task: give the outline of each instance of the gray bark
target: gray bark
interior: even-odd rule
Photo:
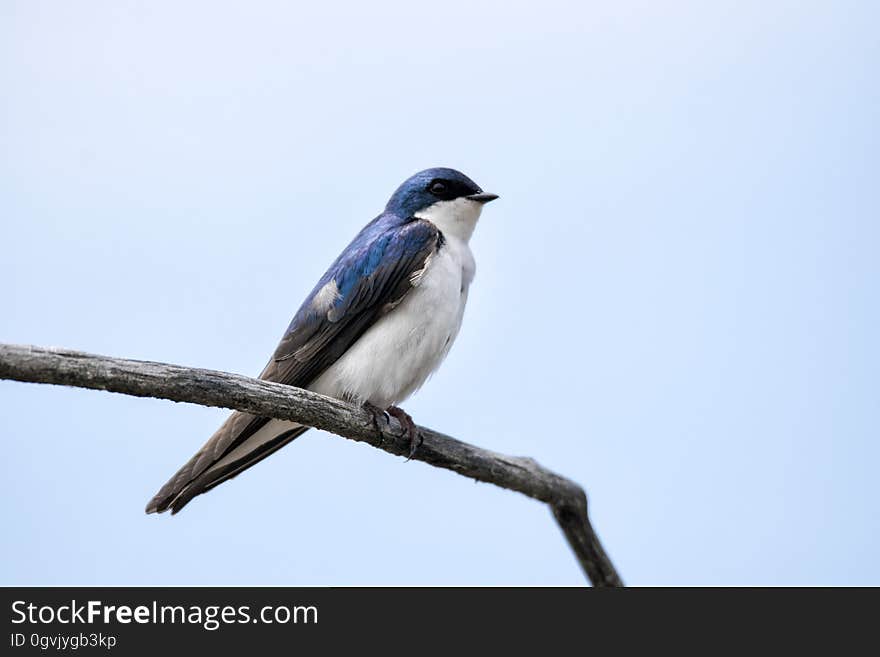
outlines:
[[[364,443],[398,456],[409,455],[409,442],[404,430],[393,417],[381,434],[375,430],[371,414],[363,408],[298,388],[223,372],[154,362],[108,357],[58,348],[0,344],[0,379],[71,386],[232,409],[267,417],[294,421]],[[596,586],[623,586],[622,581],[605,552],[589,521],[586,495],[579,485],[543,467],[530,458],[508,456],[471,445],[427,428],[419,427],[424,439],[413,459],[520,493],[549,505],[587,577]]]

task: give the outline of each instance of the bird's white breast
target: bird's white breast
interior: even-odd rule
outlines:
[[[311,390],[330,396],[370,402],[380,408],[399,403],[421,386],[444,359],[459,331],[467,298],[468,288],[475,271],[474,259],[467,243],[455,237],[448,237],[442,247],[431,258],[417,284],[404,298],[400,304],[377,322],[337,361],[310,386]]]

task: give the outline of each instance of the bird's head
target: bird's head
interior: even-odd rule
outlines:
[[[386,207],[386,211],[402,217],[412,217],[429,221],[436,225],[445,235],[455,237],[467,241],[471,236],[484,204],[498,198],[496,194],[485,193],[480,187],[464,174],[456,170],[448,168],[432,168],[417,173],[402,183],[392,196]]]

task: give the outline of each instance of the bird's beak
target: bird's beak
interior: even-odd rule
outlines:
[[[500,197],[496,194],[481,192],[482,193],[473,194],[466,197],[470,200],[483,204],[490,202],[499,198]]]

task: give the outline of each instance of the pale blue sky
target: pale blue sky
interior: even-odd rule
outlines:
[[[473,241],[478,270],[462,332],[443,369],[405,406],[419,422],[496,450],[533,457],[586,486],[595,525],[626,582],[633,584],[880,584],[879,484],[880,184],[880,11],[874,2],[465,2],[423,3],[0,2],[0,279],[4,280],[0,341],[47,345],[257,374],[304,295],[358,228],[377,213],[398,183],[416,170],[437,165],[457,167],[503,198],[487,208]],[[580,584],[582,576],[546,508],[524,497],[312,431],[259,466],[194,502],[177,517],[142,515],[145,502],[221,423],[226,411],[86,391],[0,382],[0,430],[6,450],[0,487],[0,584]]]

